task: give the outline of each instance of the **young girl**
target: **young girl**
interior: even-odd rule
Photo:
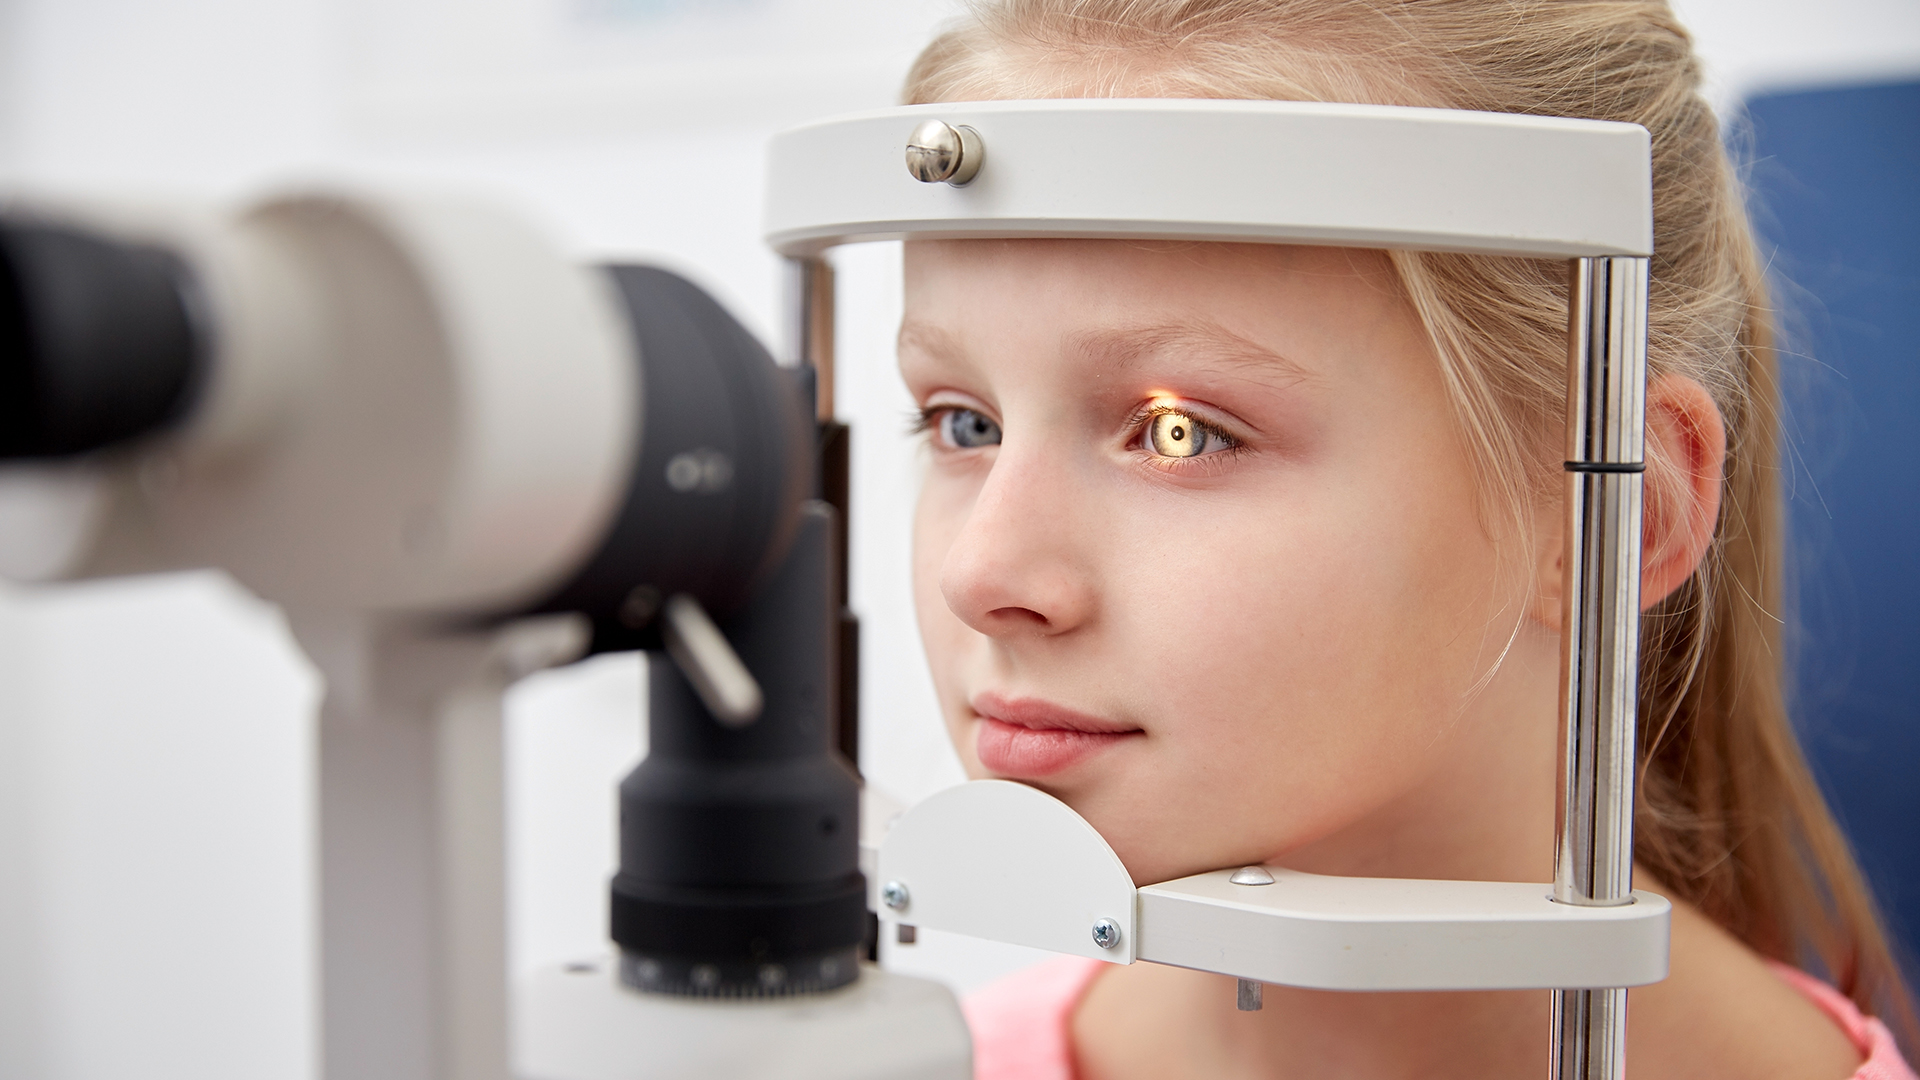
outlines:
[[[1098,827],[1139,883],[1261,861],[1335,875],[1549,881],[1555,802],[1566,289],[1563,263],[1460,255],[1207,243],[967,240],[910,242],[899,361],[928,429],[932,458],[918,513],[915,566],[921,628],[949,729],[970,775],[1027,781],[1062,798]],[[1652,275],[1637,884],[1674,900],[1671,978],[1632,993],[1627,1057],[1635,1078],[1913,1078],[1873,1009],[1904,1013],[1906,999],[1866,889],[1794,743],[1780,690],[1780,504],[1768,304],[1752,238],[1686,36],[1662,0],[998,0],[927,48],[908,80],[911,102],[1087,96],[1263,98],[1429,106],[1633,121],[1652,131],[1656,236]],[[1548,997],[1544,992],[1345,994],[1268,987],[1262,1012],[1237,1012],[1232,978],[1166,967],[1057,960],[990,990],[970,1005],[981,1078],[1539,1077],[1547,1065]],[[1789,964],[1819,969],[1838,992]]]

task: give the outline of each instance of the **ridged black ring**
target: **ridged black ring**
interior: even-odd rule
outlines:
[[[1600,474],[1631,474],[1645,472],[1645,462],[1576,462],[1568,461],[1563,464],[1566,471]]]
[[[698,888],[643,885],[616,877],[611,892],[611,936],[624,950],[649,956],[698,958],[710,961],[779,961],[861,946],[866,930],[866,888],[864,876],[857,872],[823,887]]]

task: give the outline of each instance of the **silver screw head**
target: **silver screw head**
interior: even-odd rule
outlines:
[[[1229,878],[1230,883],[1248,886],[1257,886],[1274,884],[1275,879],[1265,868],[1255,865],[1249,865],[1235,871]]]
[[[896,911],[903,911],[907,906],[911,897],[907,887],[899,881],[889,881],[882,888],[881,897],[884,904],[890,909]]]
[[[915,179],[925,183],[944,182],[954,186],[961,186],[972,180],[978,171],[983,157],[982,145],[977,132],[966,126],[955,126],[936,119],[929,119],[916,126],[908,139],[905,156],[908,171]]]
[[[1092,927],[1092,936],[1094,941],[1101,949],[1113,949],[1119,945],[1121,937],[1121,930],[1117,922],[1108,918],[1103,918],[1096,921]]]

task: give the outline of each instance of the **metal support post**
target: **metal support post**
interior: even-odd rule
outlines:
[[[586,626],[566,618],[524,621],[487,633],[442,635],[350,616],[329,618],[296,611],[291,618],[299,641],[329,681],[318,732],[319,949],[322,1016],[320,1075],[328,1080],[508,1080],[510,1074],[502,699],[508,685],[530,672],[576,658],[586,645]]]
[[[816,496],[836,509],[836,525],[839,658],[834,691],[835,745],[851,766],[859,769],[859,620],[849,606],[849,532],[851,520],[851,429],[836,418],[835,385],[835,272],[825,258],[789,258],[787,351],[793,363],[813,369],[820,474]]]
[[[833,422],[835,413],[834,345],[835,277],[832,265],[823,258],[788,258],[787,352],[793,365],[813,367],[816,380],[816,418],[823,423]]]
[[[1648,259],[1627,256],[1574,259],[1570,275],[1565,557],[1562,624],[1563,784],[1559,806],[1554,899],[1565,904],[1608,906],[1631,904],[1645,410]],[[1554,990],[1551,1076],[1558,1080],[1622,1080],[1627,991],[1623,988]]]

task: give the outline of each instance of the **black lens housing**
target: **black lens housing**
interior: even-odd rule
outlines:
[[[766,706],[758,719],[744,726],[724,726],[708,712],[674,662],[661,652],[649,653],[649,755],[620,785],[621,868],[611,884],[611,937],[623,949],[623,975],[636,989],[703,996],[761,996],[829,989],[854,979],[867,931],[866,885],[858,866],[859,779],[833,745],[838,606],[833,511],[825,503],[804,503],[790,551],[781,568],[744,609],[719,625],[762,688]]]
[[[64,226],[28,220],[0,219],[0,459],[55,459],[107,449],[166,428],[188,413],[203,383],[209,350],[206,331],[195,319],[196,285],[185,263],[160,249],[127,243]]]

